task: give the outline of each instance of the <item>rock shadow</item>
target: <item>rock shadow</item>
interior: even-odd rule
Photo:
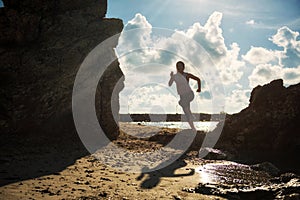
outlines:
[[[77,134],[73,121],[72,114],[68,113],[69,114],[50,120],[50,122],[42,128],[29,130],[31,133],[27,130],[23,132],[19,132],[14,134],[5,134],[1,135],[0,146],[0,187],[8,184],[52,174],[58,174],[63,170],[69,166],[74,164],[76,160],[85,156],[89,155],[89,154],[81,142]]]

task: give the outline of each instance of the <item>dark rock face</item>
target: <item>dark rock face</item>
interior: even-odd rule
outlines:
[[[280,170],[275,166],[271,163],[267,162],[262,162],[264,163],[254,164],[256,165],[251,165],[250,168],[254,170],[267,172],[268,174],[272,176],[276,176],[279,175]]]
[[[250,103],[248,107],[239,113],[230,116],[226,119],[223,131],[216,147],[229,152],[234,155],[235,159],[240,159],[252,162],[269,161],[273,162],[276,166],[283,167],[288,170],[295,170],[300,169],[299,163],[300,143],[300,129],[299,125],[300,119],[300,84],[290,86],[285,88],[282,80],[274,80],[268,84],[254,88],[251,94]]]
[[[117,138],[119,134],[119,129],[116,123],[119,119],[115,118],[119,116],[119,96],[114,96],[112,92],[116,92],[119,94],[124,87],[124,77],[117,60],[115,60],[108,68],[104,73],[98,84],[96,96],[96,104],[97,116],[103,130],[109,138],[113,140]],[[118,84],[119,81],[121,81],[119,85]]]
[[[11,131],[17,131],[28,132],[30,127],[36,127],[54,117],[60,117],[61,113],[70,112],[71,106],[71,97],[74,80],[77,71],[83,60],[92,49],[107,38],[122,31],[123,25],[121,20],[115,19],[105,19],[106,10],[107,4],[106,0],[64,0],[60,1],[30,0],[4,0],[5,7],[0,9],[0,53],[1,71],[0,78],[2,83],[0,92],[2,97],[1,102],[0,100],[2,124]],[[110,101],[112,89],[123,74],[119,67],[119,63],[116,60],[109,68],[102,79],[109,79],[99,92],[106,94],[103,101],[104,105],[96,104],[100,116],[102,116],[100,122],[108,126],[105,128],[116,136],[117,126],[112,117],[111,109],[105,109]]]
[[[0,10],[1,20],[0,27],[1,29],[0,44],[23,44],[27,42],[35,41],[45,34],[50,28],[53,29],[53,24],[61,24],[61,19],[67,16],[71,17],[74,19],[72,14],[79,14],[83,17],[82,21],[100,19],[104,17],[106,13],[106,0],[89,0],[85,1],[79,0],[72,1],[68,0],[59,1],[55,0],[48,1],[44,0],[26,0],[22,1],[18,0],[3,0],[5,7]],[[72,18],[68,21],[71,22]]]
[[[88,154],[78,137],[73,120],[71,107],[73,86],[76,74],[81,64],[88,53],[104,40],[122,31],[123,25],[122,21],[118,19],[109,19],[105,18],[107,7],[107,0],[49,0],[3,0],[5,7],[0,9],[0,109],[0,134],[1,158],[9,158],[5,165],[0,165],[1,179],[0,185],[59,171],[71,164],[78,158]],[[118,134],[118,127],[112,116],[111,102],[118,103],[118,97],[111,100],[111,93],[116,83],[123,75],[117,59],[106,70],[100,81],[96,96],[101,96],[101,101],[95,102],[99,121],[111,139],[115,138]],[[22,154],[27,159],[17,159],[18,154]],[[13,175],[17,179],[10,179]]]

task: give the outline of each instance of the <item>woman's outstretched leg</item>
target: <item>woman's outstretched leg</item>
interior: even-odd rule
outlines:
[[[183,110],[187,118],[189,124],[192,130],[196,132],[197,131],[194,125],[193,121],[193,117],[192,113],[190,109],[190,106],[186,106],[188,107],[184,107]]]

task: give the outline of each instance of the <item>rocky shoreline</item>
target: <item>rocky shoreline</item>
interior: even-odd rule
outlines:
[[[285,87],[282,79],[272,81],[268,84],[254,88],[249,101],[249,106],[240,112],[226,117],[221,135],[215,147],[222,150],[230,154],[232,159],[243,161],[248,163],[269,161],[286,171],[292,171],[299,174],[300,164],[300,126],[298,125],[300,121],[300,84],[293,85]]]

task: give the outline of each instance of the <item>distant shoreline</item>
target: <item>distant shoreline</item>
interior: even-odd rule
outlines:
[[[186,118],[184,114],[119,114],[119,119],[117,119],[121,122],[149,122],[176,121],[186,121]],[[224,116],[224,114],[214,114],[198,113],[194,113],[194,120],[197,121],[218,121],[223,120]]]

